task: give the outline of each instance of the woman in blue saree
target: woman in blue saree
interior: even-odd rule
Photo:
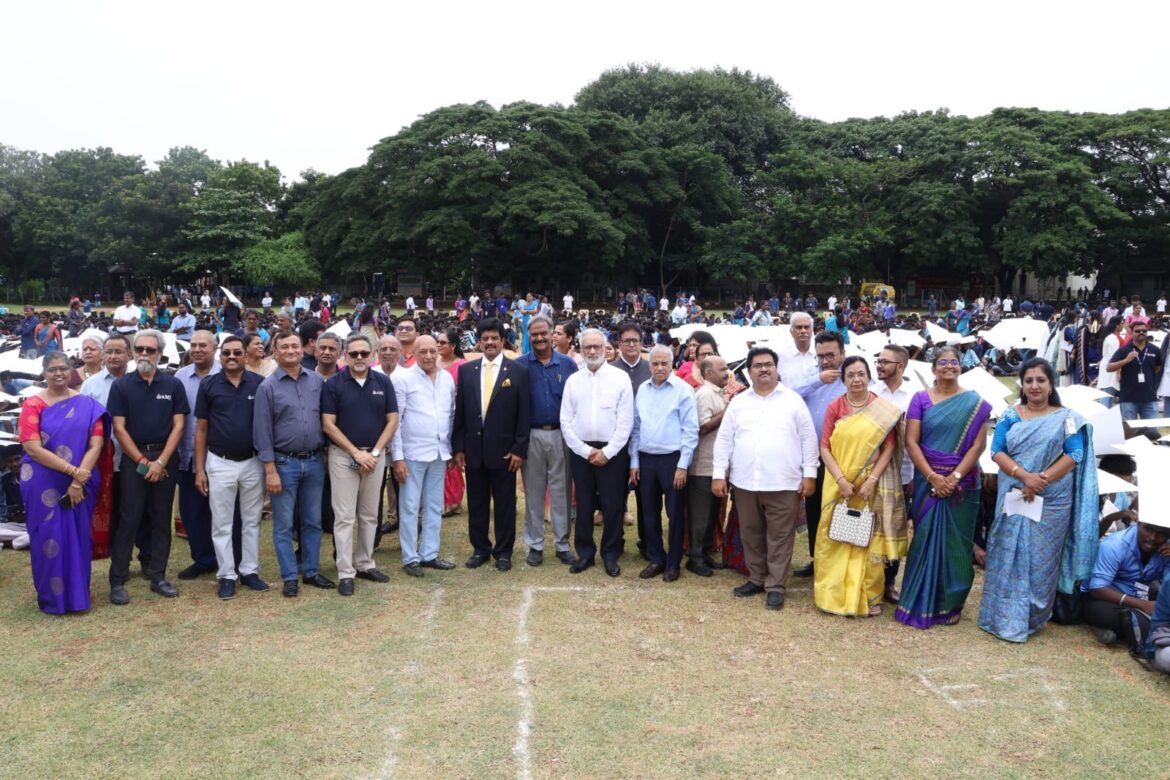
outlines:
[[[532,350],[528,333],[528,325],[532,317],[537,315],[540,311],[540,302],[534,299],[532,294],[528,293],[525,298],[519,309],[520,317],[520,345],[522,353],[530,353]]]
[[[1005,641],[1024,642],[1050,619],[1057,591],[1070,594],[1078,581],[1090,575],[1098,547],[1098,490],[1091,426],[1078,414],[1061,406],[1051,365],[1041,358],[1032,358],[1021,367],[1021,403],[1009,409],[998,422],[992,444],[993,459],[1000,468],[996,514],[988,539],[987,568],[978,626]],[[1028,504],[1042,498],[1039,521],[1005,510],[1006,496],[1016,493]]]
[[[50,352],[43,360],[47,389],[25,401],[19,421],[20,440],[25,452],[20,469],[20,490],[25,504],[33,580],[41,610],[49,614],[84,611],[90,608],[90,582],[93,546],[93,514],[101,483],[97,463],[110,428],[110,419],[100,402],[69,389],[70,362],[63,352]]]
[[[980,475],[977,463],[986,443],[985,427],[992,408],[975,391],[965,391],[958,385],[960,355],[953,347],[946,346],[937,350],[933,366],[934,386],[913,396],[907,414],[906,446],[916,469],[912,508],[914,531],[895,620],[922,630],[938,624],[957,624],[974,579],[972,548],[980,503]]]

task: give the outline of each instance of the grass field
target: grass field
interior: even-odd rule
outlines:
[[[363,778],[403,776],[478,778],[626,777],[921,777],[930,776],[1077,777],[1165,775],[1165,754],[1157,747],[1170,729],[1170,679],[1143,670],[1122,650],[1097,646],[1087,628],[1051,626],[1023,646],[1004,644],[979,631],[973,621],[980,584],[960,625],[923,632],[896,625],[891,615],[851,621],[814,610],[808,581],[793,580],[786,609],[768,613],[761,598],[733,599],[740,577],[723,571],[705,580],[686,573],[676,584],[638,580],[641,560],[627,552],[621,577],[611,580],[598,566],[574,577],[549,554],[542,568],[527,568],[520,548],[512,572],[458,569],[411,580],[400,570],[396,537],[388,537],[376,558],[393,580],[385,586],[360,581],[354,598],[308,588],[296,599],[245,591],[226,604],[215,597],[213,579],[179,584],[183,595],[171,601],[155,596],[137,575],[130,583],[131,605],[119,609],[107,604],[106,562],[95,563],[92,612],[63,618],[44,616],[36,609],[25,552],[0,552],[0,650],[6,662],[0,712],[0,777]],[[443,554],[461,563],[469,552],[465,514],[445,520]],[[278,581],[266,522],[261,574]],[[176,538],[171,571],[188,563],[187,545]]]

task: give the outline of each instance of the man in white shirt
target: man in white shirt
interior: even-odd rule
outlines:
[[[569,293],[567,291],[563,298],[563,314],[570,317],[573,313],[574,297]]]
[[[783,354],[779,355],[779,381],[789,387],[796,385],[800,379],[817,368],[816,354],[812,346],[814,325],[812,317],[805,312],[795,312],[790,319],[790,331],[793,341],[793,346],[784,348]]]
[[[133,334],[138,331],[142,314],[141,310],[134,302],[134,296],[132,292],[126,291],[123,296],[123,305],[116,308],[113,314],[113,324],[115,332],[126,334]]]
[[[480,312],[480,297],[473,291],[468,299],[469,309],[477,319]]]
[[[270,313],[273,301],[270,291],[269,293],[267,290],[262,298],[261,303],[262,308],[265,313]]]
[[[581,349],[585,359],[584,370],[576,371],[565,383],[560,413],[561,432],[570,451],[570,466],[575,489],[576,512],[575,547],[579,560],[570,567],[570,573],[580,573],[594,565],[597,552],[590,521],[598,504],[604,518],[600,552],[607,575],[617,577],[620,573],[619,558],[624,547],[623,522],[627,492],[626,483],[629,462],[626,447],[633,424],[633,391],[628,373],[605,363],[605,335],[598,329],[588,329],[581,335]]]
[[[659,300],[658,305],[659,311],[663,313],[667,313],[670,309],[667,295],[663,295]]]
[[[835,294],[831,294],[827,301],[827,307],[828,311],[833,312],[835,309],[838,299]]]
[[[684,300],[680,298],[671,312],[671,318],[672,324],[677,325],[685,324],[688,318],[688,308]]]
[[[727,497],[729,482],[734,490],[746,563],[750,572],[748,581],[733,591],[736,596],[747,597],[767,591],[767,608],[777,610],[783,608],[801,501],[815,490],[819,450],[813,421],[801,397],[778,383],[776,353],[764,346],[750,349],[746,362],[753,388],[738,395],[725,411],[714,448],[712,491],[717,498]]]
[[[1005,295],[1002,301],[1002,308],[1004,313],[1009,315],[1012,313],[1014,304],[1013,298],[1009,295]]]
[[[408,295],[405,301],[405,309],[408,317],[413,317],[414,314],[417,307],[413,296]]]
[[[1167,300],[1164,292],[1156,301],[1156,313],[1160,315],[1166,314],[1167,306]]]
[[[438,368],[438,345],[433,337],[425,335],[416,339],[416,366],[394,370],[391,377],[398,401],[399,425],[391,446],[395,480],[401,485],[402,512],[404,517],[417,518],[422,505],[422,531],[420,535],[417,522],[408,522],[400,526],[399,533],[404,570],[412,576],[423,577],[423,567],[441,570],[452,570],[456,564],[439,557],[444,481],[447,463],[452,458],[451,437],[455,406],[455,384],[449,372]]]
[[[903,417],[899,423],[900,431],[898,441],[905,443],[905,418],[913,393],[903,380],[909,357],[907,350],[900,345],[888,345],[881,350],[875,363],[877,379],[871,386],[871,390],[880,397],[891,402],[901,409]],[[900,566],[899,560],[892,560],[885,563],[885,582],[884,599],[891,604],[899,604],[899,594],[895,584]],[[903,443],[903,449],[900,473],[903,494],[908,506],[912,495],[913,465]],[[909,510],[904,516],[909,516]]]
[[[210,311],[212,299],[208,290],[204,289],[200,297],[201,309],[204,314]]]

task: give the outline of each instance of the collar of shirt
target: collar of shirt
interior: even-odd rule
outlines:
[[[626,366],[632,369],[637,367],[641,361],[641,357],[640,357],[632,363],[628,362],[620,353],[617,358]]]
[[[487,364],[492,364],[495,369],[499,369],[502,365],[502,361],[504,356],[502,351],[493,359],[488,359],[485,354],[482,358],[482,364],[486,367]]]

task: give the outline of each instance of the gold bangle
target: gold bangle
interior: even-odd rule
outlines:
[[[1011,477],[1015,477],[1016,473],[1018,472],[1020,468],[1019,464],[1016,464],[1012,471],[1010,472],[1009,476]]]

